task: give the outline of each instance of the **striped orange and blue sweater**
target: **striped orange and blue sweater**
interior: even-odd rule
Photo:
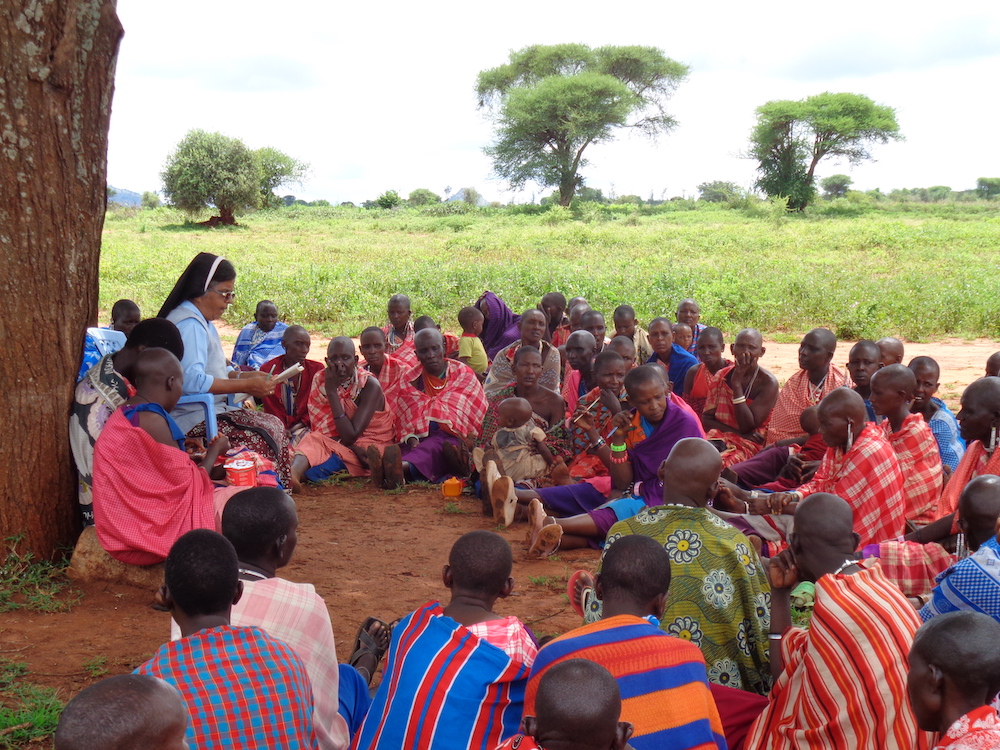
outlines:
[[[574,630],[545,645],[539,652],[530,674],[525,697],[525,715],[534,715],[536,694],[541,677],[551,666],[567,659],[584,658],[603,666],[615,677],[621,691],[622,707],[621,720],[631,722],[635,729],[629,743],[637,750],[669,749],[674,750],[726,750],[726,742],[720,717],[708,684],[705,661],[698,647],[687,641],[670,636],[644,618],[620,614]]]

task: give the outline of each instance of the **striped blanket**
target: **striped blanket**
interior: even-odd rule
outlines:
[[[371,707],[354,741],[353,750],[493,750],[506,739],[515,735],[520,725],[528,668],[445,615],[439,602],[430,602],[407,616],[394,629],[382,680]]]

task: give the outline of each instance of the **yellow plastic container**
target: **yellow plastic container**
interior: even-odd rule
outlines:
[[[442,496],[449,499],[458,498],[462,493],[464,485],[464,480],[453,477],[444,481],[441,486]]]

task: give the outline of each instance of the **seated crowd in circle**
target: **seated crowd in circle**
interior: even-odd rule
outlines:
[[[843,369],[835,364],[837,337],[827,328],[812,329],[800,341],[797,371],[783,385],[765,366],[767,350],[759,330],[738,330],[727,351],[723,330],[701,323],[701,309],[693,298],[643,327],[632,305],[605,313],[553,291],[519,315],[490,290],[456,314],[457,336],[428,316],[414,317],[406,293],[388,299],[386,324],[330,340],[323,364],[308,359],[312,339],[302,326],[280,322],[276,303],[263,299],[228,359],[215,326],[236,294],[236,269],[223,258],[202,252],[187,266],[154,320],[134,321],[123,348],[94,360],[78,384],[70,429],[83,514],[110,555],[131,565],[167,564],[162,600],[176,620],[174,638],[132,677],[95,685],[68,706],[56,737],[57,749],[162,739],[165,747],[277,746],[372,750],[563,747],[908,748],[1000,746],[1000,667],[989,644],[1000,624],[1000,382],[994,357],[962,394],[957,416],[938,396],[941,368],[929,356],[905,360],[903,342],[891,337],[854,343]],[[340,472],[371,479],[373,491],[458,477],[481,499],[488,526],[524,524],[528,560],[575,548],[600,550],[598,571],[573,573],[566,590],[581,627],[542,643],[520,619],[495,614],[495,602],[513,593],[512,550],[504,537],[484,529],[457,539],[441,579],[451,602],[429,602],[392,625],[370,616],[359,628],[348,664],[336,664],[328,610],[312,588],[276,576],[295,550],[297,519],[290,493]],[[88,718],[94,700],[133,706],[130,722],[104,723]],[[257,675],[252,686],[222,688],[212,676],[229,667]],[[792,626],[793,591],[813,596],[809,628]],[[249,724],[205,718],[238,703],[258,720]],[[586,704],[569,684],[586,674]],[[382,678],[373,696],[368,689],[381,664]]]

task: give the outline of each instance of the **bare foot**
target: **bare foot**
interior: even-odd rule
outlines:
[[[382,461],[384,481],[384,487],[387,489],[396,489],[404,485],[404,478],[401,451],[398,445],[390,445],[383,451]]]
[[[372,444],[367,447],[367,457],[372,483],[378,488],[384,487],[384,477],[382,456],[377,446]]]
[[[297,494],[302,492],[302,486],[299,478],[293,473],[290,478],[291,488],[291,494]]]
[[[565,462],[562,458],[558,458],[551,468],[550,475],[553,481],[557,485],[566,485],[575,484],[570,475],[569,470]]]
[[[754,534],[748,536],[749,540],[759,556],[761,555],[763,544],[762,538]]]

